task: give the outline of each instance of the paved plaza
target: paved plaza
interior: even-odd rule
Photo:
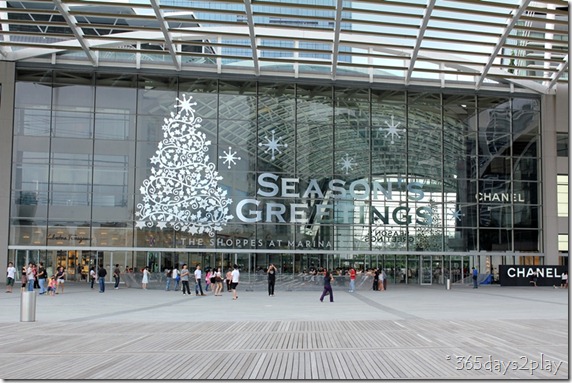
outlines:
[[[460,285],[447,290],[442,286],[390,286],[385,292],[361,291],[354,293],[334,288],[335,303],[319,302],[320,291],[285,291],[277,288],[274,298],[261,289],[247,291],[239,285],[239,298],[234,302],[230,293],[224,292],[222,296],[190,296],[158,289],[121,288],[115,291],[111,284],[103,294],[83,283],[67,283],[64,294],[36,297],[35,321],[21,322],[21,293],[1,294],[0,327],[0,378],[9,380],[68,379],[130,380],[143,379],[176,380],[288,380],[483,379],[569,379],[569,290],[549,288],[482,286],[478,289]]]

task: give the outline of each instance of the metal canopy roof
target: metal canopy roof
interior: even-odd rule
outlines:
[[[190,72],[352,81],[357,82],[487,89],[521,90],[546,94],[554,92],[558,83],[568,83],[568,2],[561,0],[538,1],[524,0],[481,1],[477,0],[216,0],[204,1],[172,0],[89,0],[33,0],[29,1],[0,1],[1,37],[0,59],[6,61],[37,62],[51,64],[80,64],[101,67],[172,70],[182,73]]]

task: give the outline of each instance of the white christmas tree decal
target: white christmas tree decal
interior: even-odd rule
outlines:
[[[176,98],[179,103],[176,107],[181,109],[176,113],[172,112],[169,119],[165,118],[163,127],[164,138],[159,144],[155,155],[150,159],[153,166],[151,170],[152,175],[144,181],[140,189],[144,201],[138,204],[136,214],[139,218],[136,226],[140,228],[156,226],[160,228],[171,227],[175,230],[185,231],[194,234],[206,233],[210,236],[221,229],[233,216],[228,214],[228,207],[233,200],[226,198],[227,192],[217,185],[222,178],[215,170],[215,165],[210,162],[206,153],[211,142],[206,139],[206,135],[198,130],[201,126],[202,117],[195,117],[193,107],[197,102],[191,102],[192,96],[187,99],[184,94],[182,99]]]

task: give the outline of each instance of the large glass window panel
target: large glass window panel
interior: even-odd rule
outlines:
[[[296,161],[296,169],[298,173],[308,174],[317,177],[327,177],[333,173],[333,142],[334,126],[332,91],[332,87],[319,87],[307,85],[298,85],[297,90],[297,97],[295,117],[297,129],[296,142],[297,146]]]
[[[14,112],[14,135],[36,136],[45,137],[50,136],[51,126],[50,122],[52,113],[49,109],[40,110],[42,109],[28,109],[16,108]],[[48,139],[43,141],[48,145]]]
[[[505,228],[509,228],[513,227],[512,214],[512,206],[509,204],[487,204],[487,206],[481,206],[481,212],[480,216],[481,222],[481,226],[492,227]]]
[[[512,151],[513,157],[539,157],[539,139],[538,132],[534,131],[521,133],[513,136]]]
[[[24,82],[20,81],[15,84],[15,108],[46,110],[49,111],[51,107],[52,97],[52,89],[49,83],[51,79],[50,77],[48,83],[36,82]]]
[[[13,168],[12,183],[12,187],[37,191],[43,191],[47,190],[47,169],[49,162],[49,158],[48,151],[36,151],[34,146],[38,142],[31,142],[27,140],[17,140],[14,150]]]
[[[95,111],[99,113],[127,115],[134,115],[136,112],[137,92],[136,85],[136,76],[129,74],[120,75],[101,73],[97,73],[96,78]]]
[[[131,226],[131,222],[120,222],[122,221],[114,222],[110,220],[108,221],[92,222],[91,237],[92,246],[123,247],[129,247],[133,246],[133,230]]]
[[[540,207],[527,205],[515,204],[514,207],[514,226],[521,228],[540,228]]]
[[[112,168],[94,168],[93,189],[94,196],[93,201],[93,206],[115,206],[122,207],[126,206],[127,198],[129,176],[128,169]]]
[[[73,207],[80,206],[89,206],[91,194],[89,192],[81,191],[82,187],[75,187],[72,185],[58,184],[53,186],[54,191],[50,193],[50,205],[53,206]],[[73,209],[50,209],[50,217],[55,215],[58,217],[69,217]]]
[[[336,153],[335,159],[335,174],[349,174],[350,172],[357,177],[366,177],[369,175],[370,159],[370,133],[369,92],[366,90],[358,90],[351,88],[342,89],[338,88],[335,93],[334,122],[334,141]]]
[[[569,184],[568,175],[557,175],[557,207],[558,217],[568,217],[569,211],[568,206],[568,198],[569,192],[568,194]]]
[[[41,246],[46,245],[47,238],[46,237],[47,230],[46,229],[46,221],[45,220],[12,220],[13,223],[10,228],[10,232],[9,245],[20,245]]]
[[[135,114],[128,113],[120,114],[108,114],[98,113],[95,117],[95,139],[114,140],[131,140],[135,138]]]
[[[160,114],[145,116],[147,115],[137,115],[137,141],[147,141],[157,143],[163,139],[163,132],[162,127],[165,122],[165,118],[169,118],[169,112],[165,110],[165,114]]]
[[[135,230],[135,240],[133,246],[140,247],[175,247],[175,231],[171,228],[166,228],[162,229],[155,227],[150,228],[146,227],[142,228],[136,227]]]
[[[134,196],[128,194],[125,200],[121,200],[117,197],[114,198],[115,206],[109,206],[110,202],[109,191],[105,194],[93,193],[91,198],[93,202],[92,211],[92,219],[95,221],[122,222],[131,222],[134,218],[133,212],[134,200]]]
[[[536,182],[522,182],[515,181],[513,184],[513,191],[512,195],[509,195],[507,199],[508,199],[516,204],[538,204],[539,202],[540,184]]]
[[[569,134],[567,133],[557,133],[557,156],[560,157],[568,157],[569,155]]]
[[[494,156],[480,156],[479,159],[480,178],[488,178],[493,179],[497,178],[506,179],[510,179],[512,171],[512,163],[510,157]]]
[[[161,121],[161,126],[164,117],[168,117],[173,108],[176,104],[177,92],[177,77],[164,77],[139,75],[138,78],[137,106],[138,114],[143,115],[153,115],[159,117]]]
[[[89,224],[79,221],[61,221],[52,223],[48,226],[47,239],[47,246],[68,246],[87,247],[91,245],[91,241]]]
[[[514,180],[527,180],[534,181],[539,180],[540,176],[540,159],[532,158],[514,158],[513,161],[513,176]]]
[[[84,138],[91,138],[93,135],[93,113],[87,113],[64,111],[54,111],[52,117],[52,137],[59,137]]]
[[[513,230],[499,228],[497,229],[479,229],[479,251],[512,251],[513,249],[512,242],[513,238]]]
[[[47,216],[47,210],[48,192],[37,192],[29,190],[12,190],[12,192],[10,216],[18,219],[26,221],[26,224],[31,224],[39,219],[46,218]]]
[[[254,156],[257,150],[256,135],[256,120],[225,120],[221,119],[219,122],[219,145],[223,147],[230,147],[234,150],[239,148],[244,150],[244,154],[249,154],[250,156]]]
[[[525,133],[532,134],[538,134],[540,121],[540,114],[539,101],[530,99],[512,99],[512,131],[515,136],[518,136]]]
[[[511,117],[510,102],[508,99],[489,97],[481,97],[478,99],[479,113],[478,119],[479,139],[479,150],[482,155],[510,155],[511,131]]]
[[[218,112],[218,80],[205,78],[187,78],[181,77],[179,80],[179,97],[185,95],[188,99],[189,95],[196,103],[193,108],[195,109],[196,116],[199,116],[203,118],[216,119]]]
[[[514,251],[530,251],[535,252],[540,251],[540,230],[518,230],[517,228],[514,232]]]
[[[558,248],[559,252],[568,252],[569,250],[569,235],[567,234],[559,234],[558,237]]]
[[[53,109],[58,111],[81,112],[93,112],[94,108],[94,89],[91,73],[75,73],[55,72],[54,83],[58,84],[53,89]]]
[[[251,121],[255,120],[257,109],[257,90],[256,83],[251,83],[227,81],[219,81],[219,113],[218,115],[220,119],[230,119]],[[275,105],[273,101],[271,105]]]

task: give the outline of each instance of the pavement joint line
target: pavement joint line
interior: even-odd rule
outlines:
[[[376,308],[382,311],[387,312],[400,317],[404,319],[422,319],[414,314],[407,313],[390,307],[379,303],[371,299],[366,297],[359,293],[351,293],[352,296],[356,297],[356,298],[372,307]]]
[[[73,318],[60,321],[63,322],[78,322],[91,321],[95,319],[100,319],[128,314],[133,313],[145,311],[152,309],[160,308],[172,306],[188,300],[186,297],[176,301],[166,302],[156,305],[152,305],[133,309],[96,315],[92,315],[85,317],[81,318]]]

